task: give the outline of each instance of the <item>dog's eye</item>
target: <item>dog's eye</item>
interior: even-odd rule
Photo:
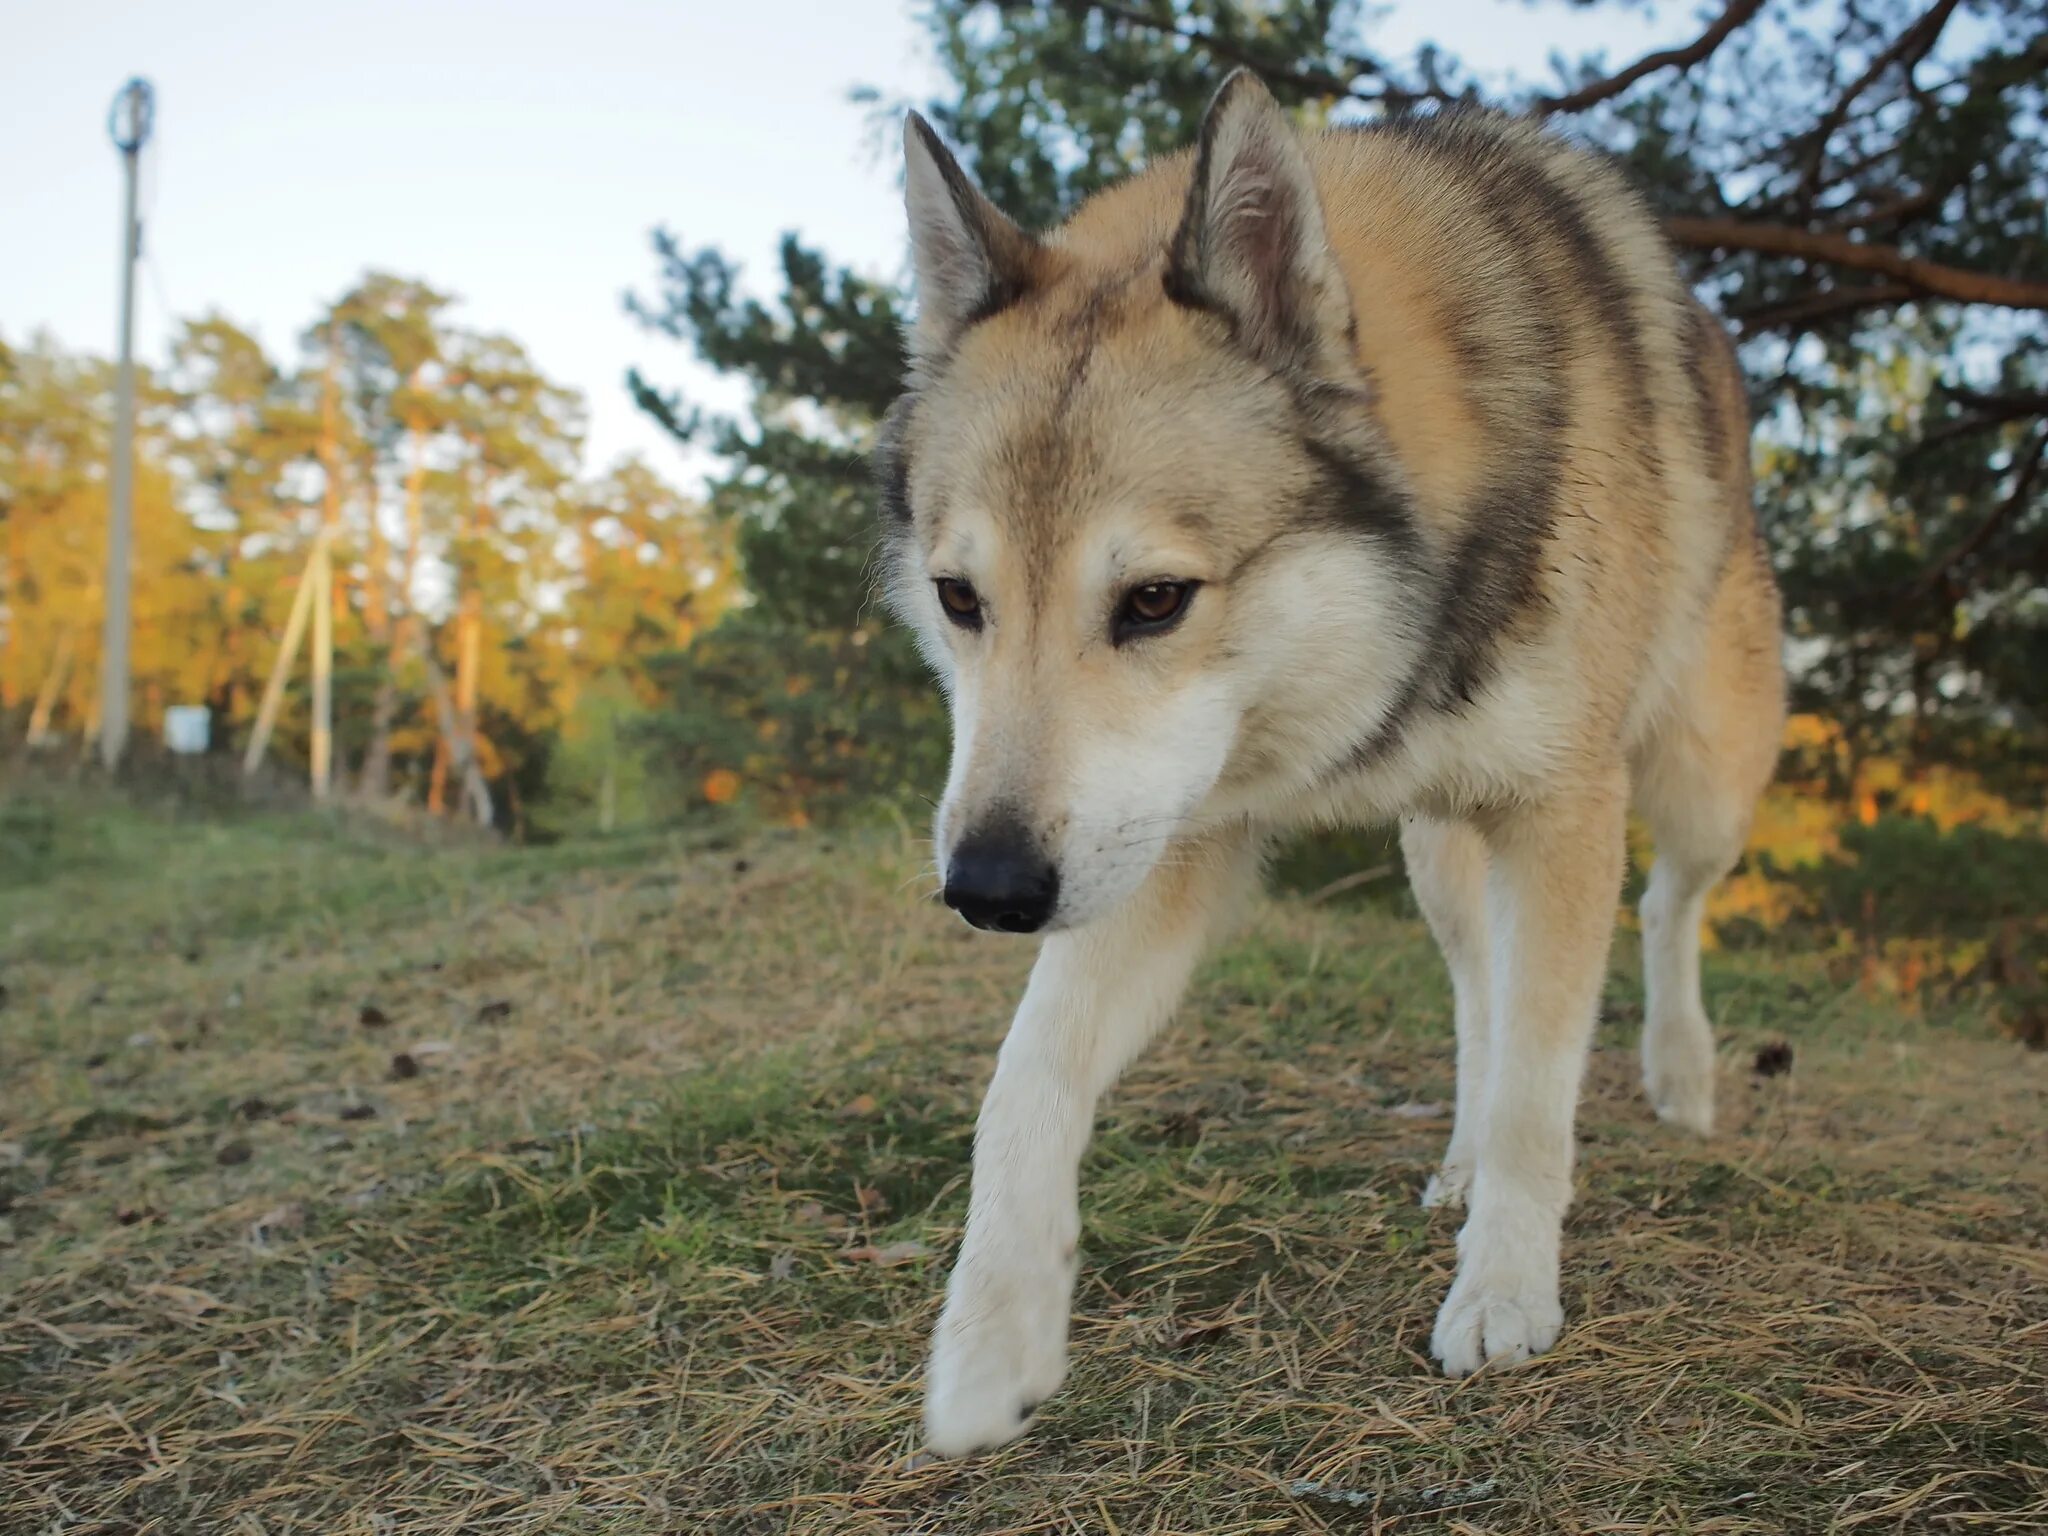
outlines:
[[[1118,641],[1160,631],[1172,625],[1184,614],[1196,584],[1189,582],[1153,582],[1130,590],[1123,599],[1116,617],[1114,638]]]
[[[954,623],[970,629],[979,629],[982,621],[981,603],[978,594],[971,584],[955,578],[938,578],[935,583],[941,603],[948,616]]]

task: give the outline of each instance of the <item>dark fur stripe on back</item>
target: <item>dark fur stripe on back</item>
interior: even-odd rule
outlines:
[[[1649,392],[1647,360],[1624,272],[1593,228],[1578,197],[1484,114],[1452,114],[1402,120],[1361,130],[1388,134],[1439,164],[1443,175],[1475,187],[1493,258],[1515,274],[1516,282],[1479,295],[1445,316],[1495,452],[1460,534],[1437,576],[1436,622],[1420,664],[1375,732],[1353,749],[1346,767],[1366,767],[1393,749],[1418,708],[1456,710],[1485,686],[1496,664],[1499,640],[1541,604],[1544,555],[1556,518],[1565,512],[1561,482],[1571,411],[1564,378],[1577,343],[1557,316],[1572,301],[1590,302],[1600,320],[1599,341],[1617,367],[1641,469],[1652,494],[1662,475],[1654,454],[1654,409]],[[1488,383],[1508,378],[1524,386],[1499,399],[1489,396]],[[1503,324],[1517,305],[1518,327]]]
[[[1546,316],[1532,326],[1534,346],[1508,347],[1490,324],[1490,309],[1482,307],[1458,318],[1461,358],[1477,380],[1510,378],[1530,380],[1532,391],[1504,412],[1478,396],[1488,433],[1500,446],[1460,536],[1436,576],[1433,623],[1417,667],[1374,732],[1352,749],[1345,767],[1367,767],[1393,749],[1418,708],[1452,709],[1470,699],[1490,674],[1496,642],[1541,596],[1536,574],[1556,510],[1566,409],[1556,364],[1565,343],[1562,328]],[[1504,151],[1499,141],[1456,118],[1402,119],[1369,131],[1388,132],[1442,164],[1445,176],[1488,184]],[[1542,235],[1527,207],[1489,198],[1482,203],[1492,245],[1519,275],[1519,289],[1541,291],[1545,281],[1534,254]]]

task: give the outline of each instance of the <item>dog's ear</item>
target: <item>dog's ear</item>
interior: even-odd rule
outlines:
[[[1186,306],[1215,312],[1229,321],[1240,343],[1269,366],[1327,371],[1348,361],[1352,317],[1348,289],[1332,254],[1312,170],[1298,135],[1278,104],[1251,71],[1239,68],[1225,80],[1205,114],[1187,201],[1168,255],[1165,282],[1169,297]]]
[[[927,372],[945,359],[967,327],[1014,302],[1029,286],[1039,252],[1037,244],[979,191],[922,116],[912,111],[905,121],[906,196],[918,306],[917,318],[910,328],[909,345],[914,368]]]

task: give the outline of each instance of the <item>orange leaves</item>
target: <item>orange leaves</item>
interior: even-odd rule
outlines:
[[[716,768],[706,774],[702,783],[701,791],[706,801],[714,805],[724,806],[734,803],[738,798],[743,786],[739,775],[730,769]]]

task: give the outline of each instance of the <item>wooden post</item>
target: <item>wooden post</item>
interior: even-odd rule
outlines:
[[[31,749],[39,748],[46,743],[55,704],[68,678],[73,653],[74,629],[67,624],[60,635],[53,660],[35,700],[28,725],[26,744]]]
[[[243,771],[245,777],[253,775],[261,763],[281,705],[285,683],[307,624],[316,585],[324,574],[323,552],[326,536],[324,530],[316,536],[314,547],[301,574],[284,636],[270,673],[244,758]]]

